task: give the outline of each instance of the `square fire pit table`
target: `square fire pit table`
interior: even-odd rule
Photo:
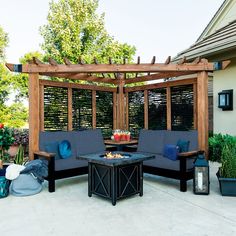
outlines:
[[[117,158],[107,159],[105,153],[101,153],[82,155],[76,158],[78,159],[87,160],[89,169],[88,176],[88,196],[90,197],[94,194],[98,195],[111,200],[112,201],[112,205],[116,205],[116,200],[123,198],[136,194],[143,195],[143,173],[142,169],[143,161],[154,158],[154,156],[150,154],[145,155],[143,154],[127,152],[112,152],[112,154],[121,154],[123,158]]]

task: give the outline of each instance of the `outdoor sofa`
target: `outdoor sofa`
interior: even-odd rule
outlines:
[[[187,191],[187,181],[193,178],[193,171],[194,161],[198,153],[198,135],[197,131],[178,131],[156,130],[141,130],[139,136],[137,152],[155,155],[155,159],[149,160],[143,162],[143,172],[152,174],[176,179],[180,180],[180,191]],[[34,152],[34,158],[44,158],[48,163],[48,175],[47,179],[49,183],[48,188],[50,193],[55,191],[55,180],[75,176],[86,174],[88,173],[88,165],[87,161],[79,160],[75,157],[85,154],[104,152],[106,149],[102,133],[100,129],[92,129],[94,130],[72,131],[68,131],[40,132],[39,141],[39,151]],[[177,145],[178,140],[188,141],[189,145],[188,152],[183,152],[179,153],[176,160],[171,160],[164,155],[164,151],[165,145]],[[64,159],[59,156],[58,149],[58,145],[65,140],[70,143],[72,152],[69,158]]]
[[[48,186],[49,192],[55,192],[55,180],[74,176],[86,174],[88,173],[88,165],[87,161],[81,160],[75,158],[80,155],[101,152],[105,151],[105,147],[101,130],[99,129],[90,129],[92,130],[74,131],[64,131],[40,132],[39,141],[39,151],[34,152],[34,158],[43,158],[48,161],[48,175],[47,179],[49,184]],[[67,158],[61,158],[59,152],[58,145],[63,141],[68,141],[71,146],[71,155]]]
[[[197,156],[198,152],[198,132],[194,130],[195,131],[179,131],[157,130],[141,130],[139,135],[139,139],[137,148],[137,152],[142,153],[147,153],[155,155],[155,159],[144,161],[143,166],[143,172],[166,177],[172,178],[180,180],[180,191],[187,192],[187,181],[193,178],[193,173],[194,161]],[[183,152],[177,153],[176,160],[173,156],[173,153],[171,153],[171,158],[164,156],[166,155],[165,150],[169,147],[173,148],[179,142],[185,143],[188,142],[188,152]],[[168,155],[168,149],[167,152]]]

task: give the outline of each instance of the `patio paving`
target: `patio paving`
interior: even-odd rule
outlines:
[[[48,193],[47,184],[45,180],[43,191],[37,195],[25,197],[19,197],[9,196],[4,199],[0,199],[0,224],[1,228],[0,235],[3,236],[28,235],[41,236],[53,235],[84,236],[94,235],[131,236],[182,235],[232,235],[236,235],[236,197],[221,197],[219,190],[218,181],[215,175],[218,167],[218,163],[210,163],[211,174],[210,195],[205,196],[199,195],[194,195],[192,191],[192,181],[188,181],[188,192],[184,193],[180,192],[178,181],[161,177],[145,174],[144,183],[144,193],[143,197],[135,196],[125,199],[117,201],[116,206],[112,206],[110,201],[96,196],[88,197],[88,192],[87,175],[56,181],[56,193]]]

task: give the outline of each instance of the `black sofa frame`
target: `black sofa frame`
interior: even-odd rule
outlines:
[[[196,158],[199,152],[197,151],[191,151],[193,152],[189,152],[181,153],[179,154],[180,166],[180,171],[167,169],[155,167],[151,166],[143,165],[143,172],[155,175],[171,178],[175,179],[180,180],[180,191],[182,192],[186,192],[187,190],[187,181],[194,178],[194,168],[189,171],[187,171],[187,158]]]

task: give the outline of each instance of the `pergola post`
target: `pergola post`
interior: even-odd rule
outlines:
[[[40,98],[39,79],[39,74],[37,73],[29,73],[29,159],[32,160],[34,159],[33,154],[33,152],[38,150],[39,146],[39,136],[40,122],[39,118],[40,102]]]
[[[203,71],[198,73],[197,78],[197,112],[198,116],[197,120],[198,136],[198,140],[199,148],[200,150],[204,150],[207,157],[208,151],[208,73],[205,71]]]
[[[125,83],[124,76],[123,76],[119,74],[118,77],[119,83],[118,87],[117,100],[117,128],[123,130],[125,129],[125,106],[124,91],[124,87]]]
[[[67,129],[70,131],[73,130],[72,117],[72,88],[68,88],[68,125]]]
[[[167,130],[171,130],[172,128],[171,112],[171,89],[169,85],[166,89],[166,93],[167,107]]]
[[[144,128],[147,129],[148,129],[148,108],[149,104],[148,97],[148,90],[144,90]]]

